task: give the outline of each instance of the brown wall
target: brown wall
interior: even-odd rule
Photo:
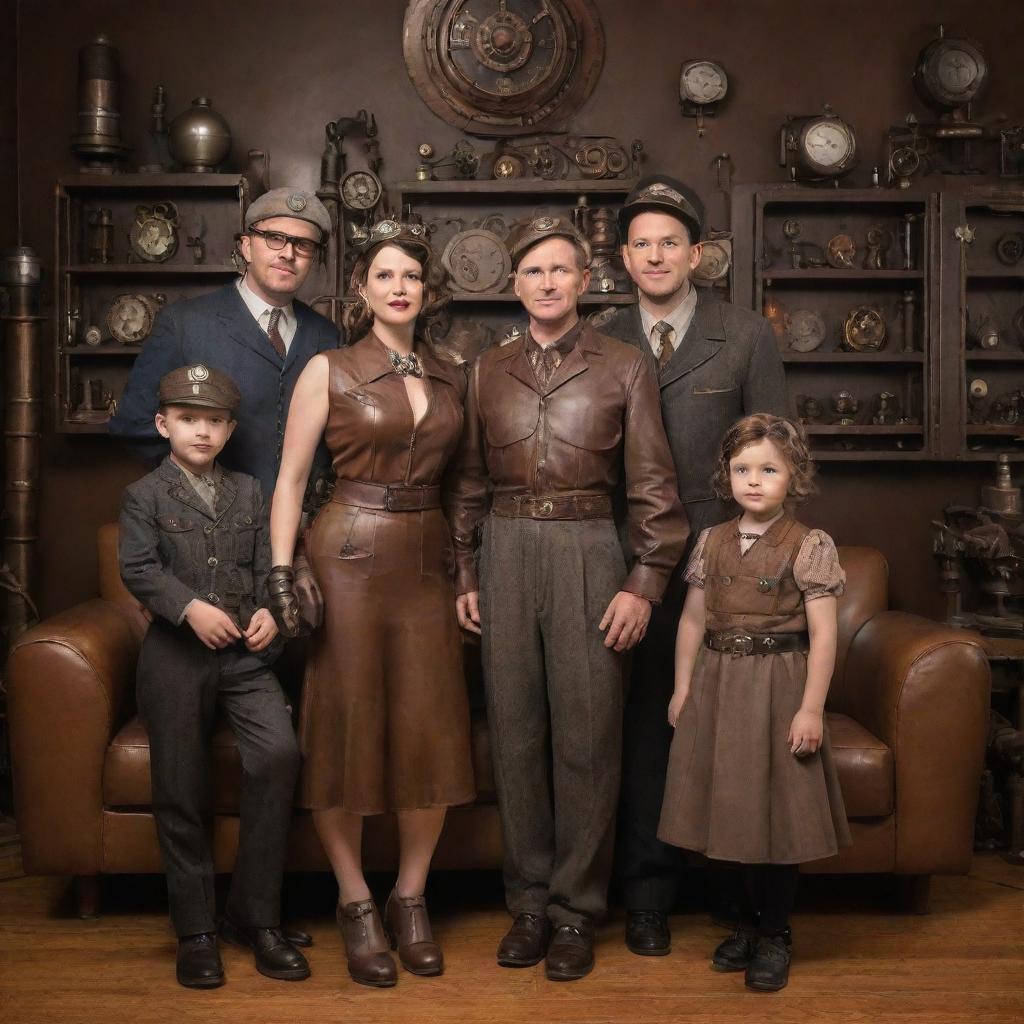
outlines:
[[[572,127],[646,142],[649,170],[663,169],[692,182],[707,197],[711,226],[726,226],[725,198],[715,194],[711,159],[720,152],[731,153],[739,182],[781,180],[776,160],[778,126],[786,113],[816,112],[826,101],[856,126],[864,162],[850,184],[867,184],[871,164],[881,162],[883,131],[910,111],[925,114],[909,83],[915,55],[943,21],[949,33],[966,32],[983,43],[995,72],[984,112],[1006,111],[1014,122],[1024,113],[1012,101],[1024,85],[1019,49],[1024,33],[1024,5],[988,0],[859,0],[719,0],[705,5],[677,0],[597,0],[609,44],[603,77]],[[236,157],[254,146],[270,150],[272,184],[316,185],[324,122],[366,106],[378,117],[386,180],[411,178],[418,141],[448,147],[460,136],[423,106],[405,74],[400,44],[405,0],[274,0],[217,0],[95,0],[87,5],[37,0],[22,4],[18,46],[21,88],[23,207],[26,237],[51,267],[53,179],[76,170],[68,146],[74,128],[77,49],[103,29],[121,50],[122,116],[130,142],[141,143],[153,85],[166,85],[172,115],[198,94],[210,95],[233,127]],[[877,545],[892,561],[894,605],[939,615],[927,525],[949,501],[971,502],[987,470],[979,466],[826,464],[822,473],[823,493],[805,518],[833,532],[840,542]],[[140,471],[105,438],[47,437],[44,454],[41,607],[48,613],[94,593],[94,528],[116,515],[120,489]],[[679,116],[676,85],[681,59],[699,56],[720,59],[731,76],[732,95],[701,141],[692,122]],[[0,148],[9,121],[0,97]],[[11,0],[0,0],[0,18],[12,7]]]

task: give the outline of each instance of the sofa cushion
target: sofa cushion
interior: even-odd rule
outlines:
[[[148,734],[138,717],[132,717],[113,739],[106,752],[103,777],[103,798],[106,808],[149,808],[152,802]],[[212,744],[215,813],[237,814],[239,802],[240,762],[235,738],[225,720],[219,720],[215,727]],[[495,798],[489,739],[485,717],[474,712],[471,721],[471,743],[479,802],[494,802]]]
[[[826,716],[833,758],[836,764],[848,818],[879,818],[891,815],[894,810],[894,770],[892,752],[887,746],[849,716],[830,712]]]

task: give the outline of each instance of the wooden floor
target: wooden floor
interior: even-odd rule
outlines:
[[[578,983],[548,983],[541,969],[505,970],[495,967],[492,950],[507,924],[496,875],[438,878],[430,894],[436,933],[444,945],[447,967],[443,978],[417,978],[403,972],[395,989],[379,991],[355,985],[347,977],[333,923],[332,890],[327,879],[289,879],[286,895],[294,921],[315,934],[312,978],[302,983],[273,982],[258,975],[244,951],[224,950],[228,985],[208,993],[177,987],[173,975],[173,944],[160,880],[119,878],[104,881],[102,918],[88,922],[75,919],[66,881],[26,877],[0,882],[0,1020],[5,1024],[127,1024],[198,1022],[396,1024],[496,1022],[730,1022],[734,1021],[957,1024],[1024,1021],[1024,871],[987,854],[978,858],[968,878],[935,879],[931,915],[920,917],[895,912],[883,881],[876,878],[806,879],[794,920],[795,956],[790,986],[778,995],[747,992],[739,975],[722,975],[709,970],[709,952],[724,934],[698,909],[674,918],[673,954],[662,958],[637,958],[624,950],[618,918],[601,930],[596,972]]]

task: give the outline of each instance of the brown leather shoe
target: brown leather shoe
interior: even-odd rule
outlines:
[[[525,967],[535,965],[543,959],[547,950],[551,932],[550,922],[545,914],[531,913],[521,913],[516,915],[513,925],[501,941],[497,951],[497,962],[502,967]]]
[[[546,956],[546,975],[551,980],[576,980],[589,974],[594,965],[594,934],[592,926],[585,923],[578,925],[562,925],[555,930]]]
[[[388,951],[388,946],[379,913],[372,899],[338,905],[336,916],[346,950],[348,971],[353,980],[361,984],[376,987],[390,987],[395,985],[397,978],[397,970],[393,959]]]
[[[386,930],[391,942],[391,949],[397,949],[403,968],[416,975],[425,976],[441,975],[443,968],[443,955],[440,947],[433,939],[424,896],[402,897],[393,889],[387,900],[384,917]]]

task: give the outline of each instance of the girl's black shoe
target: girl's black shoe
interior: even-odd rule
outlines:
[[[791,937],[788,928],[785,932],[772,936],[761,936],[757,938],[752,958],[746,967],[745,982],[747,987],[758,990],[775,991],[782,989],[787,985],[791,955]]]
[[[757,935],[753,926],[746,924],[741,924],[736,927],[734,934],[720,943],[713,953],[711,966],[715,970],[725,972],[732,972],[744,970],[753,958],[757,941]]]

